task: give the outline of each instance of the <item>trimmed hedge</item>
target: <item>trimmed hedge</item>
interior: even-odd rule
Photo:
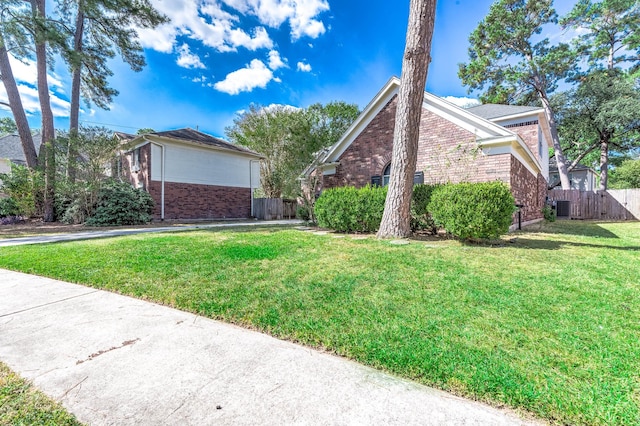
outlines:
[[[476,238],[494,238],[507,232],[512,222],[512,215],[515,210],[514,199],[507,185],[501,182],[467,183],[440,185],[415,185],[413,190],[411,212],[411,227],[413,231],[425,229],[435,233],[440,226],[455,237],[463,239]],[[367,186],[359,189],[352,187],[340,187],[325,190],[316,202],[315,211],[319,226],[342,232],[359,232],[372,233],[378,231],[382,217],[388,187],[375,187]]]
[[[431,213],[436,224],[454,236],[461,239],[480,238],[494,238],[507,233],[512,221],[512,215],[515,210],[515,201],[508,186],[501,182],[487,182],[485,183],[469,183],[449,184],[439,187],[433,193],[428,208]]]
[[[442,184],[436,184],[432,185],[426,184],[418,184],[413,187],[411,210],[411,221],[410,226],[413,231],[422,230],[430,230],[434,235],[437,231],[437,227],[428,208],[432,195]]]
[[[339,187],[325,190],[315,203],[315,213],[319,226],[332,229],[341,232],[359,232],[372,233],[378,230],[382,217],[388,187],[367,186],[359,189],[352,187]]]

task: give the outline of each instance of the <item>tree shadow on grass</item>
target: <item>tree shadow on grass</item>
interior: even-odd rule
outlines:
[[[640,246],[619,246],[602,244],[595,244],[558,240],[541,240],[516,237],[513,241],[500,246],[495,246],[496,248],[505,247],[510,247],[523,249],[546,250],[558,250],[567,247],[583,247],[601,249],[607,249],[625,251],[636,251],[640,252]]]
[[[531,233],[559,234],[603,238],[619,238],[617,235],[601,226],[599,222],[589,221],[578,221],[561,220],[552,223],[546,222],[541,222],[525,227],[522,232]]]

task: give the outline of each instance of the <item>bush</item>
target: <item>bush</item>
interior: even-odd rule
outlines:
[[[463,239],[478,238],[492,238],[507,233],[512,221],[512,215],[515,210],[515,202],[508,186],[501,182],[489,182],[487,183],[464,183],[443,185],[434,190],[428,208],[431,213],[436,224],[442,227],[453,236]]]
[[[0,218],[21,216],[20,208],[16,201],[10,197],[0,199]]]
[[[305,206],[298,206],[296,212],[296,217],[306,222],[310,221],[311,217],[309,210],[309,208]]]
[[[2,189],[15,203],[18,209],[18,216],[29,217],[42,216],[43,212],[44,186],[44,177],[40,171],[32,171],[27,167],[11,163],[11,172],[6,174],[0,174],[0,179],[2,182]]]
[[[436,225],[428,209],[429,203],[434,190],[440,186],[439,184],[432,185],[424,184],[418,184],[413,187],[411,210],[411,231],[424,230],[428,230],[435,234],[438,231]]]
[[[126,225],[133,225],[149,223],[152,218],[154,204],[152,198],[148,193],[138,189],[133,188],[130,184],[116,181],[109,181],[100,188],[98,195],[98,200],[95,214],[86,221],[86,225],[93,226]]]
[[[545,205],[542,209],[543,216],[545,220],[551,222],[555,222],[556,218],[556,210],[555,210],[549,205]]]
[[[388,187],[375,187],[367,186],[359,189],[352,187],[340,187],[325,190],[315,204],[315,213],[319,226],[329,228],[341,232],[376,232],[380,226]]]

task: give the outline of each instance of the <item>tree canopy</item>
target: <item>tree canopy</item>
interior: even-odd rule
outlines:
[[[261,187],[265,195],[272,198],[297,196],[300,190],[300,183],[298,179],[303,170],[313,161],[315,155],[322,149],[334,144],[357,117],[359,111],[356,105],[339,102],[333,102],[326,105],[316,104],[304,109],[281,105],[274,105],[267,107],[252,104],[249,109],[234,119],[234,124],[226,129],[227,138],[232,142],[249,148],[265,156],[261,163]]]
[[[469,39],[469,63],[459,64],[459,76],[470,89],[482,90],[481,101],[492,103],[529,103],[536,98],[542,105],[549,123],[554,151],[563,189],[570,187],[565,159],[558,134],[555,115],[548,96],[556,89],[559,82],[572,75],[576,67],[575,55],[569,44],[563,43],[552,45],[548,38],[540,38],[545,25],[556,24],[558,17],[552,6],[552,0],[498,0],[492,5],[488,14],[472,33]]]

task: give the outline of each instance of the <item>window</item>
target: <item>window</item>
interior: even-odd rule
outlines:
[[[390,173],[391,163],[389,163],[384,169],[382,175],[382,186],[387,186],[389,183]]]
[[[371,177],[371,182],[372,186],[386,186],[389,184],[391,164],[390,163],[384,168],[382,176],[376,175]],[[424,184],[424,172],[420,171],[414,174],[413,184]]]
[[[133,152],[132,157],[132,170],[135,171],[139,171],[140,169],[140,148],[136,148]]]

